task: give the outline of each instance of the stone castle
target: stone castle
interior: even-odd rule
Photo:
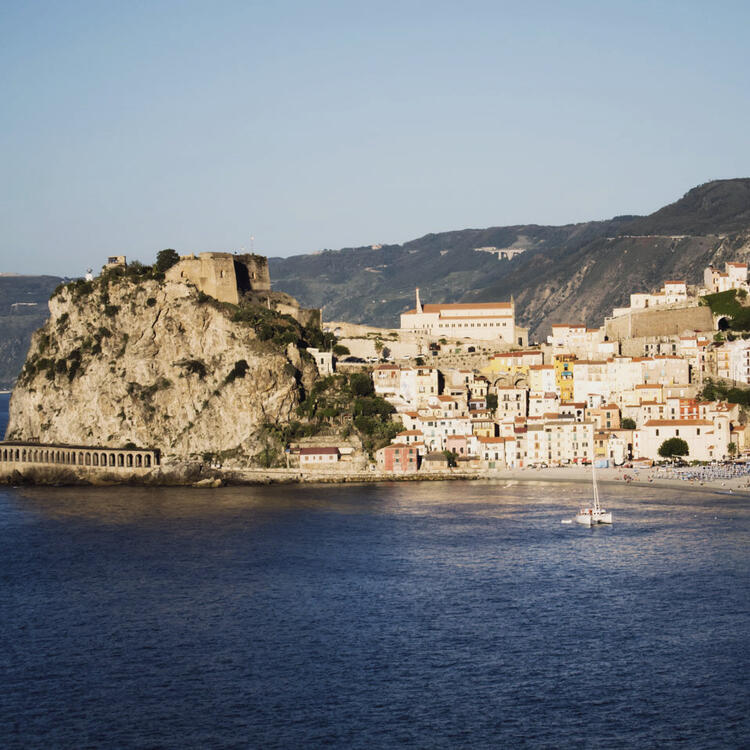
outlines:
[[[237,254],[225,252],[202,252],[181,257],[179,262],[166,271],[165,276],[166,280],[192,283],[202,292],[220,301],[237,305],[243,300],[248,300],[293,317],[303,325],[320,325],[320,309],[302,309],[297,300],[285,293],[272,291],[267,257],[254,254]]]
[[[244,294],[252,292],[272,292],[267,257],[251,254],[236,254],[225,252],[202,252],[197,256],[193,254],[181,257],[180,261],[169,269],[165,274],[166,280],[191,282],[201,291],[223,302],[238,304]]]

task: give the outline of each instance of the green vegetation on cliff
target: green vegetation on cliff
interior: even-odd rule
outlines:
[[[709,306],[713,314],[719,316],[725,316],[727,320],[727,327],[734,331],[750,331],[750,307],[745,307],[742,303],[747,297],[747,293],[743,290],[732,290],[709,295],[702,298],[702,304]]]
[[[698,395],[698,398],[705,401],[725,401],[736,404],[746,408],[750,407],[750,388],[744,388],[731,386],[711,379],[707,379],[701,391]]]

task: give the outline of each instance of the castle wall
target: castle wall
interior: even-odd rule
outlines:
[[[234,257],[228,253],[201,253],[200,257],[201,265],[201,275],[199,288],[206,293],[220,301],[238,304],[239,296]]]
[[[234,255],[235,265],[237,267],[238,286],[241,292],[248,291],[271,291],[270,274],[268,264],[268,259],[264,256],[253,254]]]
[[[676,335],[688,330],[707,331],[714,330],[714,322],[710,308],[702,306],[671,309],[652,309],[641,312],[633,312],[613,318],[607,319],[605,323],[605,333],[610,340],[623,341],[628,339]]]

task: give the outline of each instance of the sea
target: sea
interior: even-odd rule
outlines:
[[[750,744],[750,509],[746,498],[695,491],[601,485],[604,502],[615,514],[614,526],[589,528],[564,523],[589,491],[586,485],[572,483],[485,481],[241,487],[206,490],[174,488],[0,488],[0,748],[747,748]]]
[[[10,397],[10,393],[0,393],[0,439],[3,439],[7,427]]]

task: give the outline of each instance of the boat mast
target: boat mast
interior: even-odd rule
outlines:
[[[593,500],[594,502],[593,509],[595,513],[599,512],[601,510],[600,506],[598,488],[597,484],[595,468],[595,464],[592,463],[592,470],[593,492]]]

